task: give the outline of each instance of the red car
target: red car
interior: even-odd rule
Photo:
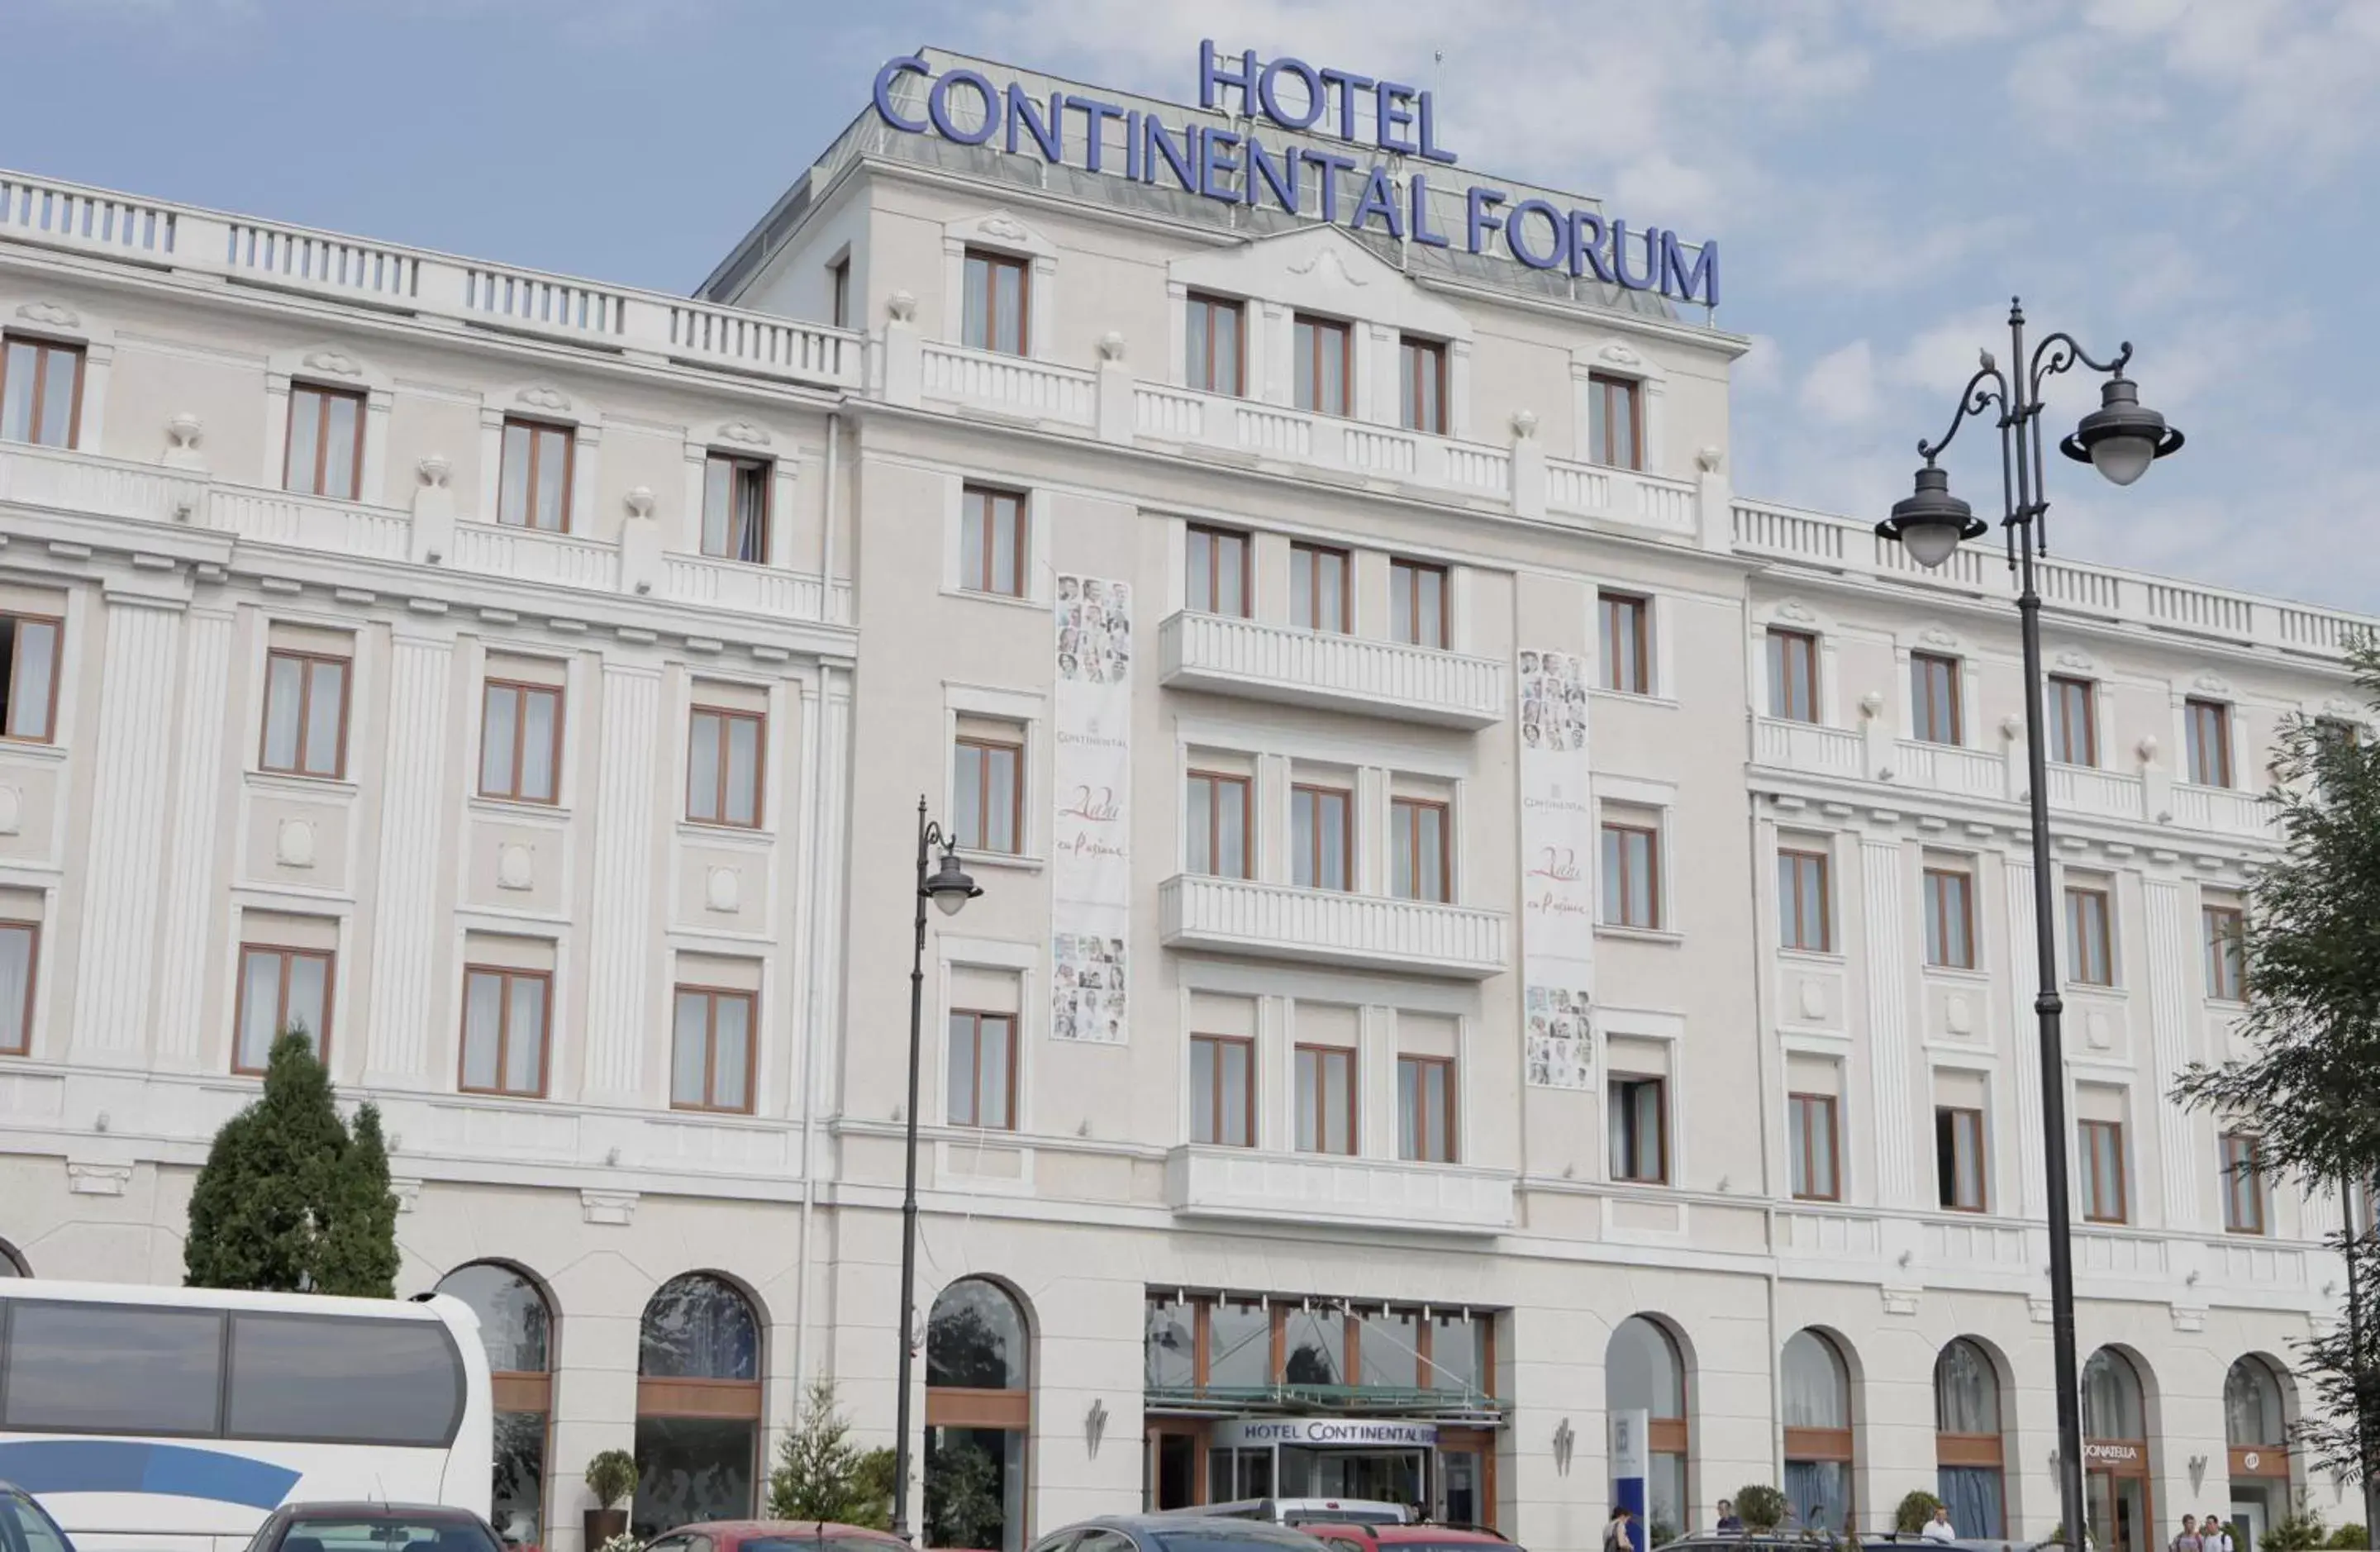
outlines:
[[[684,1526],[664,1533],[647,1543],[643,1552],[915,1552],[908,1544],[884,1531],[828,1522],[754,1521],[710,1522]]]
[[[1480,1552],[1488,1547],[1504,1552],[1523,1552],[1511,1542],[1492,1531],[1474,1527],[1427,1523],[1379,1524],[1317,1522],[1304,1523],[1297,1527],[1306,1534],[1321,1540],[1330,1552]]]

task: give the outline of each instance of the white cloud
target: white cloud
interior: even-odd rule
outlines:
[[[1803,376],[1798,400],[1803,411],[1825,424],[1839,427],[1864,425],[1876,418],[1879,409],[1876,365],[1870,343],[1863,337],[1820,358]]]

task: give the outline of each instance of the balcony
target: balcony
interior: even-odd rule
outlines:
[[[2144,817],[2144,782],[2141,777],[2091,768],[2052,763],[2048,768],[2048,798],[2050,808],[2058,812],[2137,820]]]
[[[2173,821],[2183,828],[2264,840],[2275,839],[2278,833],[2278,809],[2261,794],[2177,782],[2169,791]]]
[[[1514,1177],[1511,1172],[1462,1165],[1414,1163],[1337,1156],[1263,1153],[1249,1149],[1192,1146],[1174,1148],[1167,1158],[1167,1203],[1177,1214],[1194,1216],[1472,1236],[1491,1235],[1511,1228],[1514,1221]]]
[[[2003,757],[1986,751],[1912,740],[1899,740],[1895,747],[1893,770],[1885,774],[1905,785],[1951,794],[2006,800],[2011,796],[2008,783],[2008,766]]]
[[[1807,773],[1859,778],[1865,776],[1864,740],[1856,731],[1786,719],[1763,717],[1755,720],[1756,763]]]
[[[1368,714],[1439,726],[1476,729],[1495,724],[1505,716],[1508,697],[1504,665],[1500,661],[1342,635],[1296,629],[1186,611],[1169,617],[1161,626],[1159,647],[1160,681],[1171,686],[1252,697],[1297,706]]]
[[[1195,875],[1179,875],[1160,886],[1160,938],[1166,946],[1476,980],[1500,974],[1508,968],[1509,916],[1498,911]]]

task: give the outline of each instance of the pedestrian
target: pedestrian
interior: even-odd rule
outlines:
[[[2171,1542],[2169,1552],[2205,1552],[2204,1541],[2197,1529],[2195,1516],[2184,1513],[2180,1524],[2180,1530]]]
[[[1951,1542],[1957,1538],[1957,1533],[1949,1518],[1947,1507],[1937,1503],[1930,1519],[1921,1529],[1921,1535],[1929,1542]]]
[[[1736,1512],[1730,1500],[1721,1498],[1718,1504],[1718,1520],[1715,1528],[1718,1534],[1743,1534],[1745,1528],[1742,1522]]]
[[[1602,1542],[1603,1552],[1634,1552],[1634,1544],[1631,1531],[1632,1510],[1623,1505],[1613,1509]]]
[[[2210,1513],[2201,1521],[2203,1552],[2235,1552],[2235,1544],[2228,1524]]]

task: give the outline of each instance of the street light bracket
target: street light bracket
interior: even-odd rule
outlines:
[[[2038,405],[2043,383],[2050,377],[2063,373],[2079,363],[2103,374],[2113,375],[2122,372],[2133,355],[2133,345],[2128,341],[2122,342],[2113,360],[2102,362],[2089,354],[2070,333],[2061,331],[2044,337],[2035,346],[2028,370],[2033,401]]]
[[[1959,406],[1942,438],[1930,443],[1920,440],[1918,451],[1928,465],[1934,464],[1939,455],[1949,447],[1962,422],[1972,417],[1981,417],[1997,405],[2001,409],[2000,423],[2006,424],[2009,383],[1988,353],[1985,354],[1983,366],[1972,376],[1959,396]]]

